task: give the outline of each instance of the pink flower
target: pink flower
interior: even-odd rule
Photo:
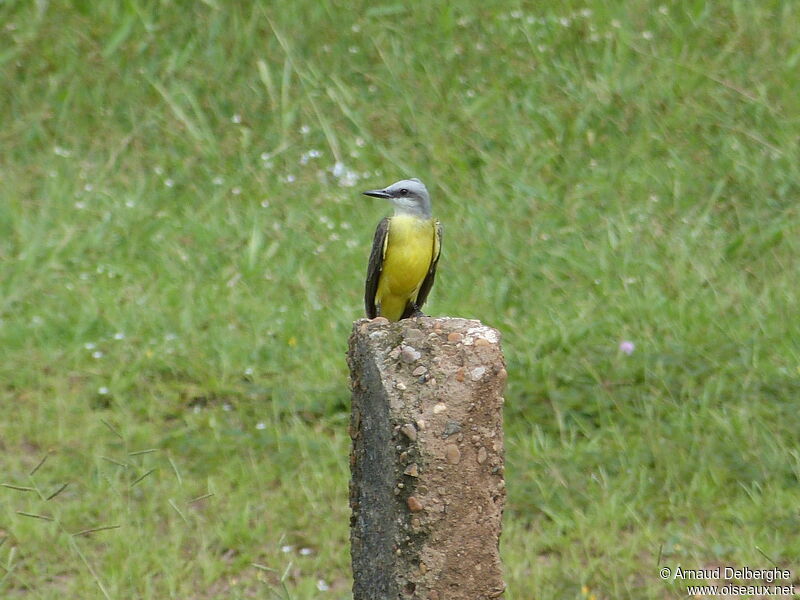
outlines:
[[[634,352],[635,346],[634,342],[627,340],[623,340],[619,345],[619,350],[626,355],[630,355]]]

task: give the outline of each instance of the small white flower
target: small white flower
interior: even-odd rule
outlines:
[[[258,422],[255,427],[256,427],[257,430],[262,430],[266,429],[266,424],[263,422]]]
[[[169,188],[171,188],[173,187],[175,183],[173,179],[169,178],[168,178],[164,181],[164,185]]]
[[[308,556],[314,553],[312,549],[307,547],[304,547],[299,550],[300,555],[304,556]]]
[[[294,550],[294,546],[290,545],[284,545],[281,547],[281,551],[284,553],[288,553]]]
[[[125,334],[122,332],[118,332],[113,335],[115,340],[121,340],[125,339]]]
[[[219,176],[217,176],[212,179],[212,184],[217,186],[221,185],[225,182],[224,181],[223,177]]]
[[[302,135],[306,135],[310,133],[311,129],[308,125],[302,125],[299,130]]]
[[[98,394],[103,395],[108,395],[109,393],[109,388],[105,386],[102,386],[98,388]]]
[[[321,156],[321,152],[316,149],[312,149],[307,152],[303,153],[300,158],[300,164],[303,165],[307,164],[311,159],[317,158]]]
[[[99,359],[103,357],[104,355],[105,354],[101,351],[97,350],[92,353],[92,357],[96,359]]]
[[[642,34],[643,39],[648,40],[652,40],[653,38],[653,33],[650,31],[643,31]]]
[[[265,199],[260,202],[261,207],[266,208],[270,206],[270,203],[268,199]]]
[[[316,585],[318,590],[321,591],[327,591],[330,589],[329,586],[324,580],[320,579],[321,580],[318,580]]]
[[[88,342],[84,344],[84,348],[88,350],[93,350],[96,348],[96,344],[92,342]]]
[[[233,189],[232,187],[231,193],[234,195],[239,195],[243,192],[242,191],[240,187],[234,187]]]
[[[340,186],[345,187],[352,187],[357,183],[360,177],[359,174],[349,168],[341,162],[336,162],[333,167],[329,169],[330,173],[337,179]]]
[[[239,114],[234,114],[231,118],[231,122],[235,124],[240,124],[242,121],[242,116]]]

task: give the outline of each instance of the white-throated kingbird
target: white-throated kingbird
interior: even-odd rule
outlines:
[[[381,315],[392,321],[422,315],[421,310],[433,284],[439,257],[442,231],[440,223],[432,217],[430,198],[426,186],[416,178],[396,182],[383,189],[365,191],[365,195],[389,200],[394,205],[394,215],[381,220],[376,230],[370,255],[365,290],[365,306],[367,315],[370,319]]]

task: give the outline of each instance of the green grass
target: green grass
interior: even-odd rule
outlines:
[[[790,2],[514,2],[399,3],[151,1],[46,3],[5,0],[0,8],[0,481],[0,522],[0,595],[4,598],[349,598],[346,337],[361,312],[361,290],[373,228],[387,207],[358,193],[412,175],[427,181],[446,232],[439,276],[428,306],[430,314],[479,318],[502,331],[509,372],[506,412],[508,500],[502,545],[509,598],[684,598],[684,587],[659,580],[659,565],[701,568],[719,564],[800,569],[800,456],[798,452],[800,191],[800,5]],[[637,345],[630,357],[617,349],[622,339]]]

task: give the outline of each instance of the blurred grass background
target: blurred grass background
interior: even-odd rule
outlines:
[[[115,2],[5,0],[0,3],[0,509],[0,595],[4,598],[349,598],[346,337],[361,312],[362,285],[373,228],[388,208],[358,193],[412,175],[426,181],[446,233],[440,271],[427,310],[430,314],[478,318],[502,331],[509,372],[506,419],[508,502],[501,544],[510,598],[684,598],[683,585],[659,580],[659,565],[800,568],[798,244],[800,175],[800,5],[792,2],[511,2],[413,3],[130,0]],[[623,340],[636,345],[630,356],[618,348]]]

